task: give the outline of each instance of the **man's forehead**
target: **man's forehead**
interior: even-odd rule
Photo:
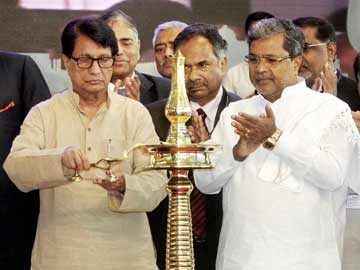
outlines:
[[[178,33],[182,31],[178,28],[174,27],[170,28],[160,30],[157,36],[156,40],[156,44],[168,42],[173,42],[175,39]]]
[[[280,51],[285,50],[284,47],[284,40],[285,38],[283,33],[278,33],[280,34],[276,34],[262,38],[252,41],[249,51],[252,53],[256,53],[261,50],[261,54],[265,55],[270,55],[275,54],[275,55]]]
[[[303,34],[304,32],[305,39],[306,41],[310,40],[314,40],[318,41],[318,39],[316,38],[318,31],[317,27],[313,26],[306,26],[302,28]]]
[[[133,28],[129,26],[129,24],[124,20],[118,20],[114,21],[109,25],[112,29],[114,32],[117,39],[129,39],[136,40],[137,38],[137,34]]]
[[[183,54],[185,58],[185,65],[193,65],[198,64],[204,62],[212,62],[217,60],[217,58],[213,49],[211,48],[213,47],[202,50],[194,50],[196,49],[190,47],[189,49],[184,52],[181,50],[181,46],[179,49]]]
[[[91,55],[95,56],[110,55],[111,57],[111,48],[109,47],[106,48],[92,40],[92,39],[84,35],[79,35],[75,40],[73,54],[80,55]]]

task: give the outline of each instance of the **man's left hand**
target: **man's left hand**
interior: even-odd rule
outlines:
[[[122,167],[120,162],[118,162],[111,165],[111,171],[109,170],[106,171],[107,176],[110,177],[111,175],[116,176],[116,181],[111,182],[106,179],[96,179],[95,183],[98,184],[108,191],[113,192],[117,192],[124,193],[125,189],[125,176],[124,178]]]
[[[232,119],[234,120],[233,125],[238,131],[238,133],[246,137],[247,141],[251,142],[255,144],[260,144],[264,142],[268,138],[273,135],[276,130],[275,120],[275,116],[270,106],[266,104],[265,109],[266,115],[255,116],[244,113],[240,113],[237,115],[232,115]]]
[[[111,192],[115,192],[124,193],[125,191],[125,178],[122,174],[121,176],[117,176],[117,177],[116,181],[113,181],[111,182],[105,179],[98,179],[94,182],[97,184],[101,186],[106,190]]]

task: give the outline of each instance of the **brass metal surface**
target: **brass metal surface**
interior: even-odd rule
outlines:
[[[191,117],[191,107],[186,93],[184,67],[185,60],[180,51],[177,51],[173,59],[172,87],[165,110],[165,115],[170,122],[169,134],[165,142],[158,145],[147,145],[145,146],[150,156],[150,161],[146,169],[150,170],[159,169],[167,169],[170,173],[170,178],[166,188],[169,200],[168,210],[167,225],[166,258],[166,270],[194,270],[196,262],[194,260],[192,225],[190,205],[190,194],[193,189],[193,185],[188,178],[188,173],[190,169],[207,169],[213,167],[208,153],[218,150],[222,146],[203,143],[192,144],[189,136],[187,132],[186,123]]]

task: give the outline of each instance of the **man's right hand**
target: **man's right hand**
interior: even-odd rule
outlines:
[[[62,154],[61,157],[62,164],[67,168],[79,171],[88,170],[90,167],[90,163],[88,159],[84,153],[77,147],[74,147],[70,146],[72,147],[67,147]]]
[[[210,136],[203,120],[201,116],[199,116],[197,112],[193,110],[191,118],[191,125],[188,126],[187,130],[190,137],[192,143],[200,143],[200,142],[208,140]]]

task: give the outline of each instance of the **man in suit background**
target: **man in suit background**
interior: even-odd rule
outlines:
[[[153,43],[154,53],[157,70],[161,76],[171,79],[172,71],[172,60],[174,53],[173,43],[176,37],[188,24],[178,21],[170,21],[158,25],[154,31]]]
[[[179,33],[174,42],[174,50],[180,50],[185,57],[185,76],[187,92],[192,110],[200,113],[194,113],[192,121],[200,122],[205,125],[210,135],[218,120],[222,111],[230,102],[240,99],[235,95],[227,92],[222,86],[222,79],[227,67],[227,60],[226,55],[227,43],[220,35],[216,27],[208,24],[194,24],[187,27]],[[202,195],[204,200],[203,207],[199,212],[205,213],[201,218],[192,212],[195,265],[195,270],[210,270],[215,269],[215,262],[222,219],[222,193],[214,195]],[[166,232],[167,212],[167,199],[165,199],[156,210],[149,214],[150,224],[157,251],[157,262],[160,270],[165,269]],[[163,142],[166,138],[170,124],[164,114],[164,110],[167,100],[161,100],[147,106],[154,122],[156,131]],[[199,191],[194,188],[192,194]]]
[[[359,94],[360,96],[360,53],[358,53],[354,61],[353,67],[354,71],[354,75],[356,80],[357,88]],[[360,133],[360,110],[358,111],[352,112],[353,118],[356,125]]]
[[[348,104],[352,111],[360,110],[360,97],[357,91],[356,83],[342,74],[340,70],[336,70],[333,65],[336,54],[336,34],[333,25],[323,19],[314,17],[301,17],[294,20],[293,23],[297,26],[301,28],[305,36],[305,41],[303,62],[299,72],[299,75],[305,78],[307,86],[313,90],[333,94]]]
[[[30,261],[32,248],[35,236],[39,209],[39,196],[38,191],[26,193],[19,191],[11,181],[3,169],[2,165],[10,150],[13,140],[20,131],[20,127],[25,117],[32,106],[50,97],[50,93],[47,85],[39,69],[33,60],[28,56],[2,51],[0,54],[0,87],[1,91],[0,98],[0,168],[0,229],[1,233],[0,240],[0,269],[8,270],[30,270]]]
[[[113,89],[121,94],[139,101],[144,104],[147,104],[168,97],[170,89],[170,80],[135,71],[136,66],[140,58],[140,49],[141,43],[138,35],[138,31],[135,23],[131,17],[119,10],[108,9],[101,17],[112,29],[114,32],[118,43],[119,51],[115,58],[113,69],[113,75],[111,81],[114,85]]]

